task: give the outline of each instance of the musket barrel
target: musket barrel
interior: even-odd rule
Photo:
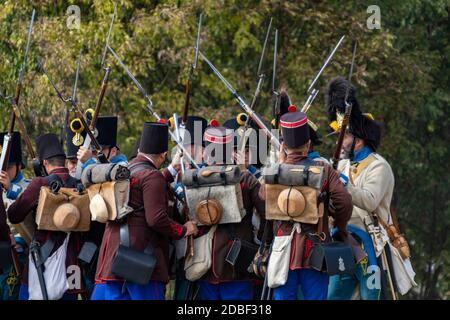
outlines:
[[[314,79],[310,85],[307,91],[308,92],[310,91],[322,73],[332,58],[338,48],[341,44],[345,37],[345,35],[340,38],[340,39],[328,57],[322,67],[319,71]]]

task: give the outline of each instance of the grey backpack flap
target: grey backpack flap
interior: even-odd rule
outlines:
[[[296,165],[288,164],[274,164],[263,169],[264,180],[266,184],[278,184],[288,186],[308,186],[317,189],[321,189],[323,182],[323,166],[316,166],[312,163],[306,162],[308,163]],[[304,168],[308,168],[307,172]]]
[[[120,226],[120,245],[113,259],[111,270],[111,273],[130,282],[142,285],[148,284],[153,273],[156,263],[156,258],[154,255],[154,245],[150,242],[144,252],[133,249],[129,245],[129,232],[128,223],[126,222]]]
[[[198,169],[187,170],[183,178],[183,183],[186,187],[186,197],[189,209],[189,213],[190,219],[196,221],[199,226],[204,225],[210,225],[230,223],[239,223],[245,214],[245,210],[243,205],[242,192],[240,185],[240,170],[238,166],[233,165],[231,166],[211,166]]]
[[[204,167],[199,170],[195,169],[187,170],[183,178],[183,184],[188,188],[193,188],[223,185],[229,185],[236,184],[240,182],[240,170],[238,166],[234,165],[228,166],[210,166]]]

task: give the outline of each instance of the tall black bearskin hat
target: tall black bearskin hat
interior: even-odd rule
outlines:
[[[354,136],[364,140],[367,145],[371,146],[375,151],[378,147],[381,140],[381,125],[369,114],[363,114],[360,108],[356,95],[356,90],[353,85],[349,84],[348,80],[340,76],[331,80],[328,85],[325,98],[328,115],[331,122],[330,127],[337,133],[340,129],[339,127],[345,112],[345,97],[348,86],[350,85],[347,101],[352,105],[352,111],[350,117],[349,125],[347,129]]]

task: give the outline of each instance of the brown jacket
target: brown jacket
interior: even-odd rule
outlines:
[[[7,212],[10,223],[17,224],[25,220],[28,214],[34,214],[38,205],[39,196],[41,187],[48,185],[48,181],[42,177],[35,177],[21,195],[17,199],[14,203],[11,204]],[[77,232],[72,232],[68,244],[66,259],[66,266],[74,265],[78,265],[78,255],[81,248],[81,233]],[[34,235],[34,239],[43,245],[51,235],[56,238],[56,243],[52,253],[58,249],[63,244],[66,234],[67,233],[61,232],[37,230]],[[67,168],[58,168],[49,173],[49,175],[56,174],[64,183],[70,176]],[[26,264],[22,277],[22,283],[27,284],[28,282],[28,267]],[[70,290],[66,293],[76,293],[81,292],[84,290]]]
[[[246,213],[241,222],[232,224],[219,224],[215,232],[213,240],[213,247],[212,268],[201,279],[216,283],[223,281],[238,280],[247,280],[251,278],[249,274],[238,274],[230,264],[224,260],[231,246],[233,238],[233,231],[229,228],[234,228],[235,236],[243,240],[253,243],[253,233],[252,216],[254,208],[262,216],[264,215],[265,205],[264,201],[259,196],[260,184],[256,178],[247,171],[241,173],[240,181],[244,206]],[[199,230],[201,235],[208,231],[206,230]],[[263,227],[264,222],[260,223]]]
[[[151,240],[155,247],[154,253],[157,261],[151,280],[169,282],[169,238],[181,239],[187,231],[185,227],[171,219],[168,214],[168,183],[172,178],[167,169],[162,173],[145,157],[139,155],[131,161],[129,166],[139,162],[145,162],[151,168],[146,168],[132,175],[130,182],[130,205],[135,209],[144,206],[143,210],[133,212],[128,218],[130,241],[130,247],[143,252]],[[96,282],[99,283],[106,281],[123,281],[123,279],[117,277],[111,273],[111,269],[114,256],[118,249],[120,242],[120,223],[110,221],[106,225],[98,260],[96,276]]]
[[[328,164],[321,161],[315,161],[315,165],[324,167],[325,175],[323,189],[328,192],[328,195],[335,209],[333,213],[328,210],[328,206],[326,204],[323,221],[323,231],[326,236],[326,242],[330,241],[328,223],[328,216],[332,216],[336,227],[340,230],[346,231],[347,223],[351,216],[352,210],[352,201],[351,196],[339,179],[339,174]],[[302,231],[300,235],[296,233],[293,239],[291,257],[291,269],[296,269],[305,267],[309,267],[309,258],[313,244],[310,238],[305,235],[308,233],[316,233],[318,230],[318,224],[303,224],[302,222],[301,227]],[[290,234],[294,223],[286,221],[274,221],[274,235],[281,236]],[[298,164],[308,156],[300,154],[289,154],[285,162],[286,164]],[[265,200],[265,191],[262,187],[262,196]]]

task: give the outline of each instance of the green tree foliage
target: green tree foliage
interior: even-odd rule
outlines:
[[[357,39],[359,44],[353,81],[357,85],[361,107],[385,124],[385,138],[379,151],[392,165],[397,180],[393,207],[397,212],[403,231],[411,242],[412,258],[420,287],[409,294],[410,298],[449,298],[450,293],[448,235],[450,228],[449,190],[449,115],[449,4],[447,0],[425,1],[376,1],[381,10],[381,30],[369,30],[366,25],[368,3],[332,1],[205,0],[201,1],[119,0],[118,16],[114,25],[110,44],[151,95],[157,111],[165,117],[182,112],[188,69],[193,58],[198,14],[204,12],[204,24],[201,36],[201,49],[246,100],[250,102],[257,80],[256,73],[263,40],[270,17],[274,17],[274,27],[278,28],[280,37],[278,73],[278,86],[286,86],[293,102],[302,106],[310,82],[341,35],[346,34],[347,38],[317,84],[323,94],[327,80],[348,73],[352,50],[351,39]],[[93,0],[65,1],[33,1],[37,15],[25,84],[20,105],[27,128],[32,138],[45,131],[61,132],[66,107],[60,102],[47,79],[37,69],[38,61],[43,60],[46,68],[66,95],[71,94],[78,52],[83,50],[78,96],[82,108],[94,107],[103,77],[100,61],[114,5],[112,1]],[[32,8],[27,0],[2,1],[0,7],[0,93],[12,94],[24,53],[26,34]],[[109,54],[107,63],[114,67],[101,114],[116,114],[120,117],[119,142],[125,154],[130,151],[144,120],[152,120],[145,109],[146,100]],[[200,60],[193,84],[192,112],[222,121],[241,111],[226,89]],[[270,92],[273,35],[266,64],[266,84],[258,109],[265,120],[270,121]],[[327,123],[323,95],[319,94],[310,112],[310,117],[319,124],[322,134],[326,133]],[[73,3],[81,8],[81,29],[68,29],[66,10]],[[3,99],[0,103],[0,127],[6,130],[11,106]],[[325,156],[331,156],[334,140],[326,138],[320,150]]]

